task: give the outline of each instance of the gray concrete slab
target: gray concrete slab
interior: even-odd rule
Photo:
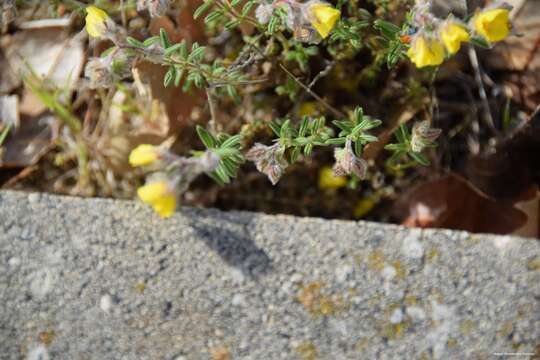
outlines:
[[[437,230],[420,230],[363,222],[334,221],[237,212],[225,213],[213,210],[183,209],[170,219],[162,220],[137,202],[74,198],[0,191],[0,359],[217,359],[484,359],[507,358],[496,353],[526,353],[518,359],[533,358],[528,354],[540,351],[540,246],[537,240]]]

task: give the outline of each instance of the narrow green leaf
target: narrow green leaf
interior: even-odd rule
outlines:
[[[196,131],[199,137],[205,146],[209,149],[215,148],[216,144],[216,141],[214,137],[205,129],[201,126],[197,124]]]
[[[171,44],[166,31],[162,28],[160,28],[160,37],[161,43],[164,49],[165,49],[169,48]]]

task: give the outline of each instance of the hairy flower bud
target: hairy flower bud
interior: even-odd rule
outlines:
[[[94,57],[89,59],[85,67],[84,73],[86,78],[89,80],[89,87],[93,89],[110,87],[115,81],[118,81],[128,77],[131,75],[131,67],[134,57],[130,56],[120,49],[114,49],[107,55],[100,57]]]
[[[412,130],[411,144],[411,148],[413,152],[421,152],[425,147],[433,145],[435,140],[438,138],[442,131],[441,129],[431,128],[431,123],[427,120],[415,123]]]
[[[284,151],[278,143],[271,146],[267,146],[259,143],[257,143],[246,153],[246,159],[254,162],[258,171],[265,173],[273,185],[277,184],[277,183],[283,174],[288,164],[284,157],[283,153]]]
[[[269,22],[273,12],[273,7],[271,4],[263,3],[257,7],[255,14],[257,21],[262,24],[266,24]]]
[[[344,176],[354,174],[361,180],[365,179],[367,175],[368,164],[365,160],[357,157],[354,152],[352,148],[352,141],[348,138],[344,148],[338,148],[334,150],[334,155],[336,162],[333,168],[334,174],[337,176]]]
[[[171,0],[137,0],[137,11],[141,11],[148,10],[151,17],[157,17],[165,15],[168,10],[170,9],[171,5]]]

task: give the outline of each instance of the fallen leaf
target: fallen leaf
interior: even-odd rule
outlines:
[[[29,68],[41,78],[51,80],[59,89],[74,89],[84,66],[84,45],[81,36],[70,37],[63,27],[54,26],[43,28],[32,28],[18,32],[14,35],[7,38],[2,44],[8,64],[13,73],[18,75],[27,73]]]
[[[14,130],[18,128],[20,123],[19,112],[19,104],[18,97],[15,95],[11,96],[0,96],[0,130],[4,126],[11,126]]]
[[[48,113],[36,118],[21,117],[19,128],[11,131],[3,144],[4,151],[0,160],[0,167],[23,167],[35,164],[52,146],[53,138],[53,132],[52,128],[56,118]]]
[[[527,222],[527,215],[516,208],[510,203],[503,201],[496,201],[478,190],[462,177],[456,174],[450,174],[439,179],[424,182],[416,186],[407,192],[394,204],[393,213],[403,225],[414,227],[445,228],[485,233],[508,234],[521,227]]]

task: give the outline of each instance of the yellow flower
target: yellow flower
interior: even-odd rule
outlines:
[[[87,14],[85,19],[86,25],[86,29],[89,35],[93,37],[102,37],[106,30],[106,23],[108,16],[106,12],[94,6],[88,6],[86,9]]]
[[[131,151],[129,157],[129,161],[130,165],[134,167],[139,166],[143,166],[148,165],[154,162],[159,159],[160,155],[160,151],[159,151],[158,147],[152,145],[146,144],[141,144]]]
[[[170,184],[164,181],[155,181],[147,184],[139,188],[137,192],[138,197],[144,202],[152,206],[157,213],[163,218],[170,217],[175,211],[177,204],[176,195]]]
[[[353,214],[355,218],[362,218],[366,215],[374,208],[376,204],[375,200],[371,197],[367,197],[367,198],[360,199],[356,204],[353,211]]]
[[[312,16],[311,23],[312,25],[323,39],[327,37],[333,28],[335,24],[340,17],[341,14],[339,10],[336,9],[330,5],[325,3],[316,3],[309,6],[309,10]]]
[[[331,167],[324,167],[320,169],[318,185],[321,190],[333,190],[341,188],[347,185],[348,181],[346,176],[335,176]]]
[[[455,54],[459,51],[462,42],[467,42],[470,40],[470,36],[466,29],[466,27],[458,23],[454,22],[448,22],[444,24],[440,30],[440,36],[443,43],[447,51],[451,55]]]
[[[499,8],[497,9],[485,10],[474,16],[473,21],[474,27],[477,33],[484,37],[488,42],[497,42],[505,39],[509,34],[511,28],[510,19],[510,13],[509,9]]]
[[[411,46],[407,52],[407,54],[410,59],[418,68],[422,68],[428,66],[437,66],[441,64],[444,60],[445,52],[442,44],[438,40],[432,39],[427,39],[423,36],[419,36],[412,42]]]

